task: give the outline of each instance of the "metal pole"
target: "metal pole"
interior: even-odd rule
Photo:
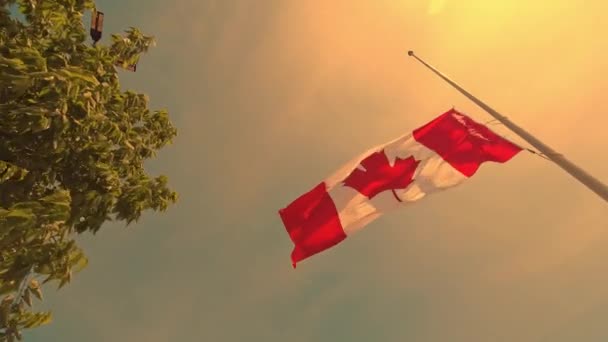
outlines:
[[[461,93],[487,112],[493,117],[549,158],[552,161],[595,193],[608,202],[608,186],[597,179],[564,157],[520,127],[465,90],[453,81],[433,67],[415,55],[413,51],[408,51],[408,55],[413,57],[451,85]]]

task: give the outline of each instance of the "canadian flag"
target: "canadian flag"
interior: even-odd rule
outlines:
[[[475,174],[481,164],[487,161],[504,163],[521,151],[520,147],[496,134],[487,127],[452,109],[423,126],[390,142],[375,147],[353,159],[315,187],[278,212],[295,246],[291,254],[293,268],[300,261],[340,243],[348,236],[361,229],[382,214],[406,204],[420,200],[428,194],[455,186]]]

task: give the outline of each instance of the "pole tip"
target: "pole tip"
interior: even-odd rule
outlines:
[[[408,53],[409,56],[413,56],[414,54],[415,53],[411,50],[409,50]]]

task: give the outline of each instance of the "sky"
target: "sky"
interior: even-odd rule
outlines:
[[[174,143],[146,166],[151,174],[167,174],[181,199],[166,214],[148,213],[137,225],[107,224],[98,234],[79,237],[91,264],[59,292],[48,286],[41,309],[50,308],[54,314],[54,323],[25,333],[27,342],[224,341],[383,341],[520,342],[605,341],[608,337],[608,211],[605,202],[550,162],[523,152],[506,164],[487,164],[467,183],[380,218],[343,243],[292,268],[289,255],[293,246],[276,212],[357,154],[420,126],[453,106],[484,123],[489,116],[407,55],[409,49],[604,182],[608,182],[608,103],[604,92],[608,87],[608,45],[605,1],[364,0],[196,0],[98,0],[98,8],[105,13],[104,39],[133,25],[156,37],[158,45],[141,60],[136,73],[121,72],[122,86],[149,94],[152,108],[168,108],[179,133]],[[491,127],[517,143],[526,144],[502,126]]]

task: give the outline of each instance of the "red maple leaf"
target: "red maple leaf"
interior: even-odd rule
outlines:
[[[388,190],[401,189],[405,189],[413,180],[414,173],[420,161],[416,160],[411,156],[405,159],[396,158],[394,165],[390,165],[387,157],[383,150],[374,153],[362,160],[360,164],[366,171],[355,168],[344,180],[344,185],[353,188],[370,199],[382,192]]]

